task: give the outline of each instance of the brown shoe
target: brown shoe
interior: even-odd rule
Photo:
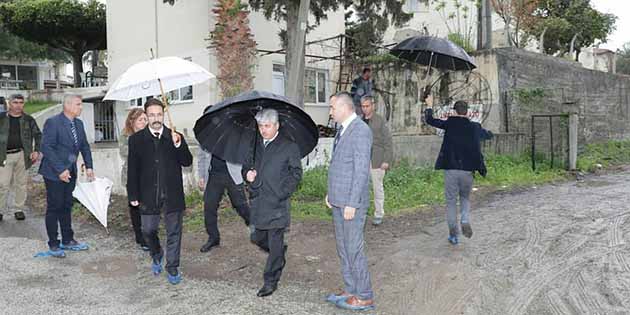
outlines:
[[[358,311],[371,310],[375,309],[374,303],[372,299],[366,300],[362,300],[354,296],[352,296],[347,299],[337,302],[336,306],[343,309],[354,310]]]

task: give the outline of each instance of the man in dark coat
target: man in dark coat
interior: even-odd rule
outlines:
[[[162,259],[164,255],[158,236],[158,229],[160,221],[160,215],[163,214],[166,228],[167,242],[166,255],[168,279],[171,284],[178,284],[181,280],[181,275],[178,271],[181,245],[183,212],[185,208],[185,203],[182,178],[182,167],[191,166],[193,159],[185,140],[181,134],[171,130],[163,125],[164,107],[158,99],[149,99],[144,106],[149,122],[146,128],[132,135],[129,139],[128,172],[127,189],[129,202],[133,206],[138,206],[141,212],[142,232],[149,247],[152,258],[152,271],[154,275],[159,275],[162,270]]]
[[[486,176],[486,168],[481,150],[480,141],[492,138],[493,134],[489,131],[482,128],[480,124],[472,121],[467,117],[468,105],[465,101],[457,101],[454,106],[455,113],[446,120],[435,119],[432,114],[433,98],[430,94],[426,100],[427,108],[425,114],[427,124],[445,130],[444,137],[436,163],[435,168],[444,170],[445,196],[447,207],[447,221],[449,229],[449,242],[455,246],[458,242],[459,230],[457,226],[457,200],[459,196],[461,211],[461,225],[462,233],[469,239],[472,235],[472,229],[470,224],[469,215],[470,208],[469,197],[473,184],[473,172],[478,171],[482,176]]]
[[[284,237],[285,229],[290,225],[290,197],[296,190],[302,176],[301,157],[299,149],[296,143],[278,133],[279,125],[277,110],[266,109],[255,115],[262,138],[258,140],[254,165],[254,169],[247,171],[246,178],[250,185],[251,210],[250,219],[255,228],[252,239],[261,249],[269,253],[264,273],[264,286],[256,293],[260,297],[271,295],[276,289],[284,266],[286,262],[285,258],[287,247],[284,243]]]

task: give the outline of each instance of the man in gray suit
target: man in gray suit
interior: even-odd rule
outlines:
[[[326,205],[332,209],[337,249],[340,260],[345,287],[343,292],[330,295],[325,299],[341,308],[353,310],[369,310],[374,309],[373,294],[367,260],[364,251],[364,228],[370,200],[368,182],[369,184],[372,137],[372,133],[369,127],[355,114],[352,96],[348,93],[340,92],[332,103],[330,113],[333,118],[340,126],[336,135],[328,175],[328,193],[326,197]]]

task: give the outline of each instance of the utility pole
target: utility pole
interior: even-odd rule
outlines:
[[[310,4],[310,0],[300,0],[298,15],[296,24],[289,23],[290,19],[287,19],[287,53],[286,57],[287,65],[286,92],[286,96],[298,106],[303,107],[305,63],[304,57],[305,53],[305,40]]]

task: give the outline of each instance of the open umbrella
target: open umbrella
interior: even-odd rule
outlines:
[[[77,182],[76,186],[73,192],[73,197],[75,198],[88,209],[105,228],[107,228],[107,215],[112,186],[113,186],[113,182],[107,178],[97,178],[93,181],[89,182]]]
[[[414,36],[406,39],[399,43],[390,50],[390,54],[402,59],[442,70],[460,71],[461,70],[472,70],[476,68],[472,58],[468,55],[464,49],[447,39],[430,36]]]
[[[215,76],[202,67],[194,63],[178,57],[171,56],[144,61],[131,66],[119,77],[113,82],[104,98],[106,100],[119,100],[126,101],[147,96],[161,95],[173,130],[172,119],[168,110],[168,106],[165,92],[174,90],[188,86],[203,83],[215,77]]]
[[[256,149],[256,140],[259,136],[255,114],[264,109],[271,108],[278,112],[280,127],[279,132],[293,141],[299,146],[302,157],[307,155],[316,147],[318,140],[318,130],[316,125],[307,113],[292,103],[285,97],[262,91],[249,91],[223,101],[206,109],[203,115],[195,124],[194,129],[195,137],[203,148],[215,155],[227,161],[242,164],[251,163]]]

